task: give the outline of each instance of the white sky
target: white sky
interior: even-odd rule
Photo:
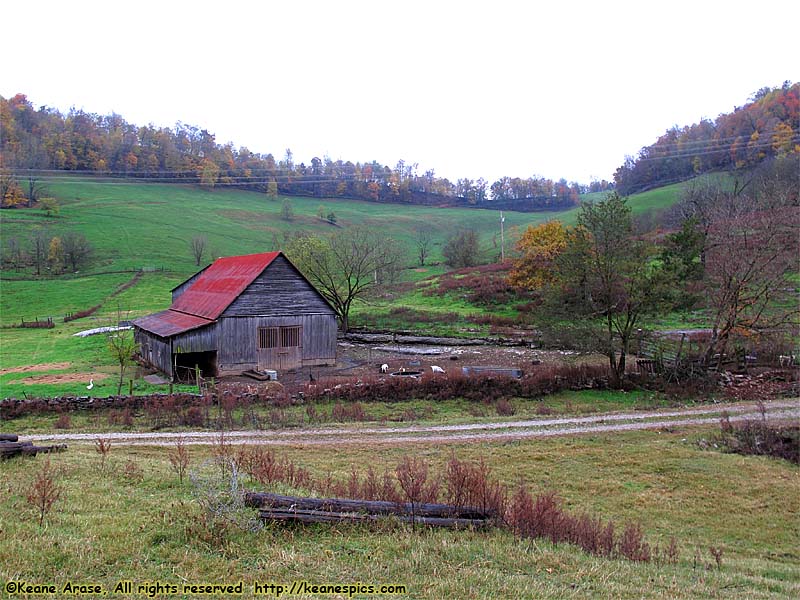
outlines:
[[[214,132],[217,141],[280,157],[291,147],[296,161],[309,163],[312,156],[395,165],[399,158],[450,179],[542,176],[587,182],[592,178],[610,178],[627,154],[634,155],[673,125],[686,125],[740,107],[758,88],[800,80],[797,26],[800,21],[800,2],[775,0],[610,1],[528,0],[443,1],[439,0],[310,0],[205,2],[201,0],[73,1],[28,0],[1,3],[0,96],[25,93],[35,106],[47,105],[65,112],[72,106],[103,115],[114,111],[133,124],[172,127],[178,120]]]

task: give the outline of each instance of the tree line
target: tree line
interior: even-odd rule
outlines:
[[[706,172],[751,168],[768,158],[800,152],[800,83],[792,84],[788,81],[778,88],[765,87],[754,94],[749,103],[713,120],[704,119],[690,126],[671,128],[652,145],[642,148],[637,157],[628,156],[615,173],[614,180],[618,193],[625,195],[687,179]]]
[[[8,99],[0,97],[0,196],[3,206],[26,204],[30,207],[43,195],[43,179],[52,172],[72,172],[103,176],[133,177],[158,182],[194,183],[209,189],[232,186],[262,192],[274,198],[277,194],[351,198],[373,201],[436,205],[483,206],[521,210],[542,210],[567,208],[577,204],[580,192],[609,190],[611,182],[595,181],[589,186],[537,177],[504,177],[491,184],[485,180],[464,178],[454,182],[436,175],[434,169],[419,173],[417,164],[400,161],[392,167],[376,162],[356,162],[313,157],[308,164],[296,161],[290,148],[278,160],[271,154],[255,153],[244,147],[235,148],[232,143],[220,144],[209,130],[179,122],[173,127],[135,126],[117,114],[100,115],[72,109],[66,114],[45,106],[36,109],[22,93]]]

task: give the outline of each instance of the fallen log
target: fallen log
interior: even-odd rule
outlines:
[[[273,509],[261,509],[259,513],[262,520],[293,521],[307,523],[371,522],[388,519],[394,519],[401,522],[433,527],[460,528],[482,528],[487,526],[488,521],[484,519],[453,518],[387,514],[372,514],[307,510]]]
[[[0,442],[0,459],[5,459],[20,455],[27,455],[34,456],[38,453],[45,453],[65,451],[67,448],[67,444],[62,444],[47,446],[34,446],[32,441],[25,441],[21,442]]]
[[[0,433],[0,442],[17,442],[19,437],[15,434],[4,434]]]
[[[282,508],[296,510],[383,515],[411,515],[434,518],[486,520],[495,516],[493,512],[474,507],[463,507],[441,504],[417,504],[345,499],[337,498],[324,499],[288,496],[262,492],[250,492],[245,494],[245,502],[250,506],[266,509]]]

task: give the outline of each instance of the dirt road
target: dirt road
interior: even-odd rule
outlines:
[[[227,431],[224,436],[230,443],[292,446],[315,445],[436,443],[461,443],[473,441],[489,441],[629,431],[634,430],[674,428],[718,423],[723,413],[728,412],[731,421],[762,418],[758,406],[751,403],[736,404],[715,404],[683,409],[606,414],[583,417],[550,418],[455,425],[423,426],[351,426],[273,430]],[[208,445],[219,439],[219,433],[208,431],[185,432],[148,432],[68,433],[24,436],[34,442],[75,443],[93,444],[97,438],[111,439],[115,446],[132,445],[146,445],[165,446],[173,444],[182,436],[185,443],[195,445]],[[769,420],[800,420],[800,398],[765,403],[766,415]]]

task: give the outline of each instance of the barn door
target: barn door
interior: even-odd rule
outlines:
[[[267,369],[282,370],[291,369],[301,366],[302,360],[302,326],[282,326],[280,327],[264,327],[258,328],[257,359],[259,370]]]

